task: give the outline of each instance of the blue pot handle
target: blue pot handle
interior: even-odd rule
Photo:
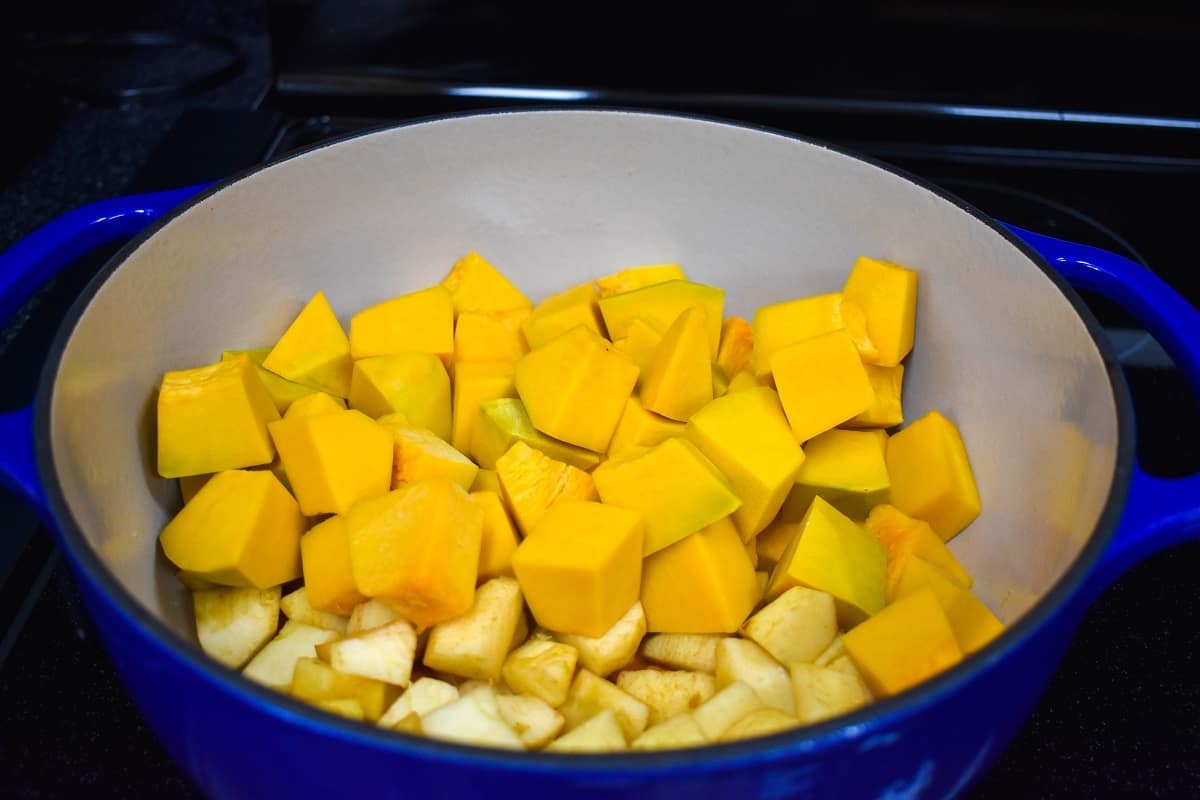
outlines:
[[[164,214],[205,188],[205,184],[154,193],[123,197],[101,201],[75,209],[41,227],[0,255],[0,325],[8,321],[16,310],[41,286],[80,256],[100,245],[134,236]],[[48,516],[45,494],[38,478],[35,458],[32,404],[13,412],[0,414],[0,484],[22,495],[45,520]]]
[[[1076,288],[1095,292],[1119,304],[1144,326],[1162,346],[1183,374],[1196,397],[1200,397],[1200,313],[1167,284],[1146,267],[1111,252],[1042,235],[1008,225],[1008,229],[1039,253]],[[1125,511],[1114,539],[1092,578],[1096,591],[1104,589],[1131,565],[1156,551],[1200,535],[1200,475],[1166,479],[1148,475],[1135,461]]]

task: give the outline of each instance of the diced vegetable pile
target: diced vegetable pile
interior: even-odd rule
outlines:
[[[164,375],[158,399],[158,471],[180,482],[185,505],[160,533],[161,547],[193,594],[198,639],[205,653],[249,678],[336,714],[408,733],[496,747],[570,752],[681,748],[764,735],[828,719],[924,681],[989,643],[1003,625],[971,591],[973,579],[945,545],[982,510],[963,441],[954,423],[934,410],[902,428],[903,362],[913,347],[917,272],[866,256],[856,262],[842,291],[762,306],[750,321],[724,314],[724,290],[691,282],[678,265],[636,266],[533,303],[487,261],[473,252],[456,263],[441,284],[357,311],[346,332],[323,293],[315,294],[272,347],[223,353],[219,362]]]

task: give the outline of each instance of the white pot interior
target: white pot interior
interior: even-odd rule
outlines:
[[[982,495],[984,514],[951,547],[976,577],[979,594],[1007,622],[1021,616],[1063,574],[1092,533],[1113,479],[1118,425],[1113,395],[1100,353],[1080,318],[1048,277],[1001,235],[960,208],[896,175],[816,145],[768,133],[693,119],[619,112],[555,111],[453,118],[389,130],[314,150],[239,181],[190,208],[137,248],[94,296],[65,348],[52,398],[52,454],[70,511],[104,562],[137,600],[191,638],[190,603],[156,548],[156,535],[180,502],[176,485],[154,474],[154,394],[163,371],[214,362],[223,349],[270,345],[313,291],[324,290],[345,323],[362,306],[437,282],[460,255],[477,249],[535,299],[585,279],[639,263],[680,262],[693,279],[726,289],[727,312],[748,315],[760,304],[838,289],[860,253],[895,261],[920,271],[917,342],[905,380],[905,413],[910,421],[937,407],[962,429]]]

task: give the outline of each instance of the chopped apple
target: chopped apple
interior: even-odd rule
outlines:
[[[296,662],[301,658],[316,656],[316,646],[336,638],[335,632],[289,620],[280,630],[276,637],[265,645],[243,669],[243,675],[259,683],[284,691],[290,687]]]
[[[812,662],[818,666],[829,666],[834,660],[847,655],[842,636],[839,634]]]
[[[496,701],[502,718],[519,737],[527,748],[542,748],[554,739],[564,726],[563,715],[539,698],[522,694],[496,696]]]
[[[626,740],[631,741],[645,730],[650,711],[647,705],[610,682],[585,669],[581,669],[572,684],[566,702],[559,708],[564,717],[567,730],[571,730],[606,708],[614,711]]]
[[[395,728],[411,714],[422,716],[459,698],[460,690],[451,684],[434,678],[423,677],[418,679],[382,714],[377,723],[382,727]]]
[[[327,660],[339,672],[371,678],[402,687],[409,685],[417,644],[417,636],[412,626],[406,621],[399,620],[390,624],[332,641],[317,650],[318,654]]]
[[[378,720],[395,697],[396,689],[382,682],[367,678],[339,673],[328,664],[316,658],[305,657],[298,660],[294,667],[290,693],[294,697],[315,704],[328,700],[353,699],[359,703],[364,719],[373,722]]]
[[[870,698],[857,678],[825,667],[802,663],[798,663],[791,666],[791,674],[797,718],[803,723],[814,723],[852,710],[868,703]]]
[[[334,631],[340,634],[347,633],[348,621],[346,617],[314,609],[309,602],[307,590],[304,586],[283,597],[280,601],[280,609],[290,619],[302,623]]]
[[[791,715],[795,711],[791,684],[787,671],[764,650],[752,641],[732,637],[721,640],[717,647],[716,686],[723,687],[740,680],[750,686],[765,704]]]
[[[522,740],[502,718],[495,693],[483,686],[465,694],[458,699],[429,712],[421,718],[423,734],[430,737],[464,743],[519,750],[524,749]]]
[[[726,686],[711,697],[691,714],[704,734],[710,741],[717,741],[734,724],[752,712],[765,707],[764,703],[749,685],[741,681],[736,681]]]
[[[637,651],[639,645],[646,632],[646,621],[641,603],[637,602],[606,632],[601,637],[589,637],[571,634],[559,634],[557,639],[578,649],[580,663],[587,669],[601,676],[608,675],[626,665]]]
[[[690,713],[680,713],[649,728],[632,742],[632,750],[664,750],[700,746],[708,743],[705,735]]]
[[[698,634],[676,634],[664,633],[647,637],[642,643],[640,652],[643,658],[653,663],[677,669],[705,672],[712,674],[716,672],[716,646],[722,635]]]
[[[557,708],[565,702],[578,661],[578,651],[569,644],[541,639],[532,638],[508,655],[502,669],[502,675],[506,684],[516,692],[532,695]]]
[[[522,612],[519,615],[517,624],[515,628],[510,642],[508,646],[508,652],[510,653],[526,641],[529,637],[530,631],[527,616],[522,608]]]
[[[265,590],[250,588],[219,588],[197,591],[192,594],[197,634],[201,647],[207,654],[226,666],[237,669],[245,665],[276,633],[280,604],[280,589],[276,587]]]
[[[715,680],[709,673],[650,669],[638,670],[624,670],[618,674],[616,683],[617,687],[646,704],[649,709],[648,725],[654,726],[685,712],[690,712],[715,694]]]
[[[838,632],[835,601],[832,595],[809,588],[797,586],[786,591],[747,620],[742,629],[743,635],[760,645],[775,659],[786,666],[796,662],[810,663],[828,647]]]
[[[403,618],[399,613],[382,601],[376,599],[372,599],[356,606],[350,615],[345,632],[350,635],[356,634],[392,623]]]
[[[863,677],[853,662],[848,655],[843,654],[828,664],[828,669],[849,676],[858,682],[864,695],[870,700],[873,696]]]
[[[312,702],[313,705],[323,710],[357,721],[362,721],[366,719],[365,712],[360,702],[353,698],[334,698]]]
[[[724,742],[753,738],[780,732],[796,727],[800,724],[795,717],[776,708],[768,707],[752,712],[727,729],[720,740]]]
[[[545,750],[557,752],[608,752],[628,749],[625,736],[614,712],[610,709],[603,709],[548,745]]]
[[[400,731],[416,735],[423,735],[423,728],[420,716],[415,713],[410,713],[391,726],[392,730]]]
[[[423,662],[428,668],[463,677],[490,681],[498,679],[507,654],[524,609],[520,587],[515,579],[508,577],[499,577],[486,582],[476,590],[474,602],[470,610],[463,615],[432,627],[426,646]]]

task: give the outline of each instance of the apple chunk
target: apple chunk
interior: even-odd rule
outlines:
[[[502,668],[502,675],[506,684],[516,692],[536,696],[553,707],[561,706],[566,699],[578,660],[578,651],[566,643],[532,638],[509,654]]]
[[[691,714],[681,713],[655,724],[633,741],[632,750],[661,750],[700,746],[707,743],[707,739]]]
[[[695,710],[692,715],[707,739],[717,741],[732,726],[746,716],[755,711],[766,706],[752,688],[744,682],[736,681],[724,687]]]
[[[551,743],[545,750],[557,752],[608,752],[628,749],[625,736],[613,710],[604,709],[586,720]]]
[[[765,704],[791,715],[794,711],[794,702],[791,683],[787,671],[758,645],[751,641],[737,638],[727,638],[718,643],[717,654],[716,686],[723,687],[739,680],[750,686]]]
[[[742,631],[746,637],[756,642],[781,664],[788,665],[799,662],[810,663],[828,647],[838,633],[835,602],[832,595],[805,587],[792,587],[752,616],[744,623]]]
[[[434,626],[430,632],[423,660],[425,665],[432,669],[469,679],[494,680],[499,678],[504,661],[521,619],[524,606],[520,588],[515,578],[499,577],[485,583],[476,590],[473,606],[466,614]]]
[[[626,665],[635,654],[646,631],[646,622],[642,604],[637,601],[609,630],[599,637],[591,637],[569,634],[558,634],[559,640],[576,648],[582,666],[599,676],[606,676]]]
[[[313,608],[309,600],[306,587],[301,587],[280,599],[280,609],[290,619],[302,623],[334,631],[340,634],[346,633],[348,618]]]
[[[706,673],[647,669],[643,670],[624,670],[617,675],[616,686],[649,706],[648,724],[653,726],[698,707],[715,693],[715,684],[713,676]]]
[[[814,723],[852,710],[868,703],[870,698],[857,678],[835,670],[810,664],[797,663],[791,666],[791,673],[797,717],[803,723]]]
[[[646,660],[656,664],[677,669],[704,672],[712,674],[716,672],[716,645],[724,636],[712,634],[681,634],[661,633],[646,638],[641,644],[641,654]]]
[[[403,687],[409,685],[417,644],[417,636],[412,626],[406,621],[398,621],[351,636],[331,641],[319,647],[316,652],[341,673],[366,677]]]
[[[249,661],[271,638],[276,632],[280,607],[280,589],[275,587],[265,590],[250,588],[220,588],[197,591],[192,594],[197,634],[202,649],[210,656],[228,667],[239,669]]]
[[[303,657],[316,657],[316,647],[338,636],[335,632],[289,620],[280,630],[276,637],[266,644],[244,667],[243,676],[262,684],[284,691],[290,687],[296,662]]]
[[[481,687],[462,695],[459,699],[432,711],[421,718],[422,732],[430,737],[466,743],[509,749],[525,749],[522,740],[502,718],[495,693],[485,687]]]
[[[502,718],[521,739],[524,745],[529,748],[540,748],[545,746],[560,732],[564,725],[564,718],[561,714],[541,699],[528,695],[499,695],[495,698]]]
[[[610,682],[583,668],[579,671],[571,686],[567,700],[560,709],[569,730],[583,723],[604,709],[611,709],[615,714],[627,741],[631,741],[645,730],[649,716],[649,709],[647,705]]]
[[[458,688],[446,682],[433,678],[423,677],[416,680],[387,710],[379,719],[378,723],[381,727],[396,728],[412,713],[420,717],[459,698],[460,694]]]

